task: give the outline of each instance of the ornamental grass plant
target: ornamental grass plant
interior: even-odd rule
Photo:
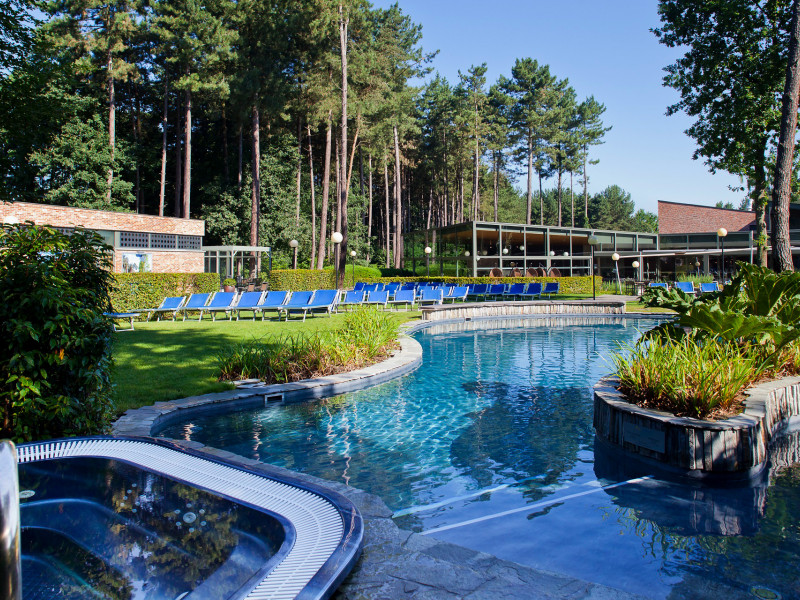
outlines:
[[[219,380],[226,381],[245,379],[259,379],[267,383],[283,383],[324,376],[355,369],[371,364],[389,355],[396,345],[399,324],[392,316],[374,307],[363,307],[345,316],[342,327],[331,332],[314,332],[307,335],[287,335],[270,342],[252,341],[231,345],[218,354]]]

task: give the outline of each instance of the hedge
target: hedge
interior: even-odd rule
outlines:
[[[220,279],[218,274],[212,273],[120,273],[114,275],[114,282],[111,300],[114,311],[123,312],[139,309],[157,307],[166,296],[173,296],[186,295],[192,293],[206,293],[220,291]]]
[[[288,290],[297,291],[323,289],[333,289],[337,287],[335,271],[330,267],[323,270],[310,269],[282,270],[275,269],[270,273],[269,284],[269,290]],[[354,281],[375,282],[381,281],[381,273],[378,268],[355,265],[355,279],[353,275],[353,265],[348,265],[345,271],[344,288],[353,287]]]
[[[587,276],[563,277],[502,277],[498,278],[482,277],[452,277],[434,276],[424,277],[385,277],[380,279],[381,283],[400,282],[439,282],[450,285],[487,284],[493,284],[502,283],[506,284],[540,282],[559,282],[560,293],[573,294],[591,294],[592,290],[591,278]],[[601,289],[602,276],[595,276],[596,291]]]

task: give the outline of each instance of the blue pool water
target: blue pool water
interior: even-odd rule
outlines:
[[[283,525],[272,516],[146,470],[119,461],[87,457],[59,459],[20,465],[23,600],[78,599],[150,600],[183,598],[188,593],[192,599],[213,600],[235,597],[252,576],[262,571],[279,549],[285,537]]]
[[[361,392],[312,402],[194,418],[165,428],[159,435],[190,439],[264,461],[361,488],[381,496],[394,511],[399,526],[545,570],[557,572],[655,598],[800,598],[800,468],[780,462],[797,447],[797,435],[786,437],[769,473],[756,484],[726,489],[668,481],[595,447],[591,386],[610,369],[609,357],[621,342],[630,342],[656,323],[651,319],[595,318],[562,320],[498,321],[491,325],[476,322],[425,330],[415,336],[423,348],[423,365],[411,375]]]

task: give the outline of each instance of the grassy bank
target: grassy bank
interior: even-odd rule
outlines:
[[[190,321],[137,323],[135,331],[115,334],[113,381],[115,409],[120,414],[131,408],[149,405],[155,402],[232,389],[232,384],[218,381],[217,354],[232,344],[250,341],[271,341],[283,336],[331,330],[341,325],[344,315],[339,314],[331,317],[308,318],[305,322],[293,319],[288,322],[266,321]],[[402,312],[391,313],[400,322],[420,318],[418,311]]]

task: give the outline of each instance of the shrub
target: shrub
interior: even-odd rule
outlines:
[[[331,270],[299,269],[273,269],[270,274],[269,279],[269,290],[278,290],[305,291],[320,289],[331,289],[336,288],[336,281],[335,272]]]
[[[694,335],[688,335],[678,340],[665,337],[655,337],[648,342],[624,348],[625,353],[614,355],[613,360],[616,373],[620,381],[619,389],[631,400],[637,404],[671,412],[679,416],[702,418],[707,416],[716,409],[728,409],[743,389],[757,379],[761,371],[757,364],[757,358],[741,352],[733,345],[711,341],[698,341]]]
[[[219,380],[235,380],[245,378],[257,378],[268,383],[282,383],[323,376],[357,368],[376,361],[389,352],[394,345],[398,332],[398,324],[390,315],[373,307],[363,307],[346,315],[341,328],[327,333],[316,332],[309,335],[285,336],[273,342],[248,342],[236,344],[225,349],[217,357],[220,373]]]
[[[98,433],[106,431],[111,415],[109,368],[111,364],[112,322],[102,314],[110,309],[111,276],[109,248],[96,233],[78,230],[69,237],[53,229],[26,224],[11,227],[5,226],[0,231],[0,383],[2,387],[2,427],[0,437],[9,437],[19,442],[50,438]]]
[[[218,291],[220,286],[219,275],[214,273],[121,273],[113,275],[114,283],[111,295],[111,302],[115,312],[125,312],[138,309],[157,307],[165,297]]]

